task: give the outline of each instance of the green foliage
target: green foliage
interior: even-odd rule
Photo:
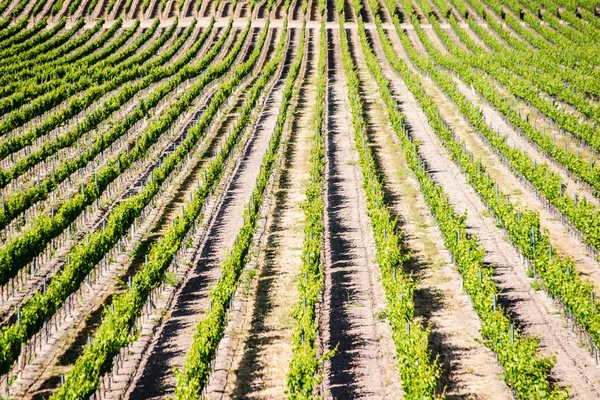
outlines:
[[[40,216],[30,229],[23,232],[21,236],[13,240],[0,250],[0,282],[6,282],[34,257],[42,251],[43,247],[73,222],[86,206],[93,203],[116,178],[130,165],[143,157],[150,147],[178,116],[191,102],[195,93],[199,93],[216,75],[205,75],[188,95],[172,106],[166,116],[151,125],[145,135],[140,138],[133,149],[125,154],[120,154],[110,160],[85,184],[82,192],[58,205],[54,218],[47,215]],[[0,211],[0,225],[5,226],[18,214],[40,200],[44,199],[73,173],[82,168],[124,134],[165,96],[182,82],[203,72],[218,53],[227,36],[223,36],[199,62],[191,65],[186,64],[198,51],[208,36],[211,29],[207,30],[197,43],[182,59],[168,67],[160,69],[154,69],[152,74],[146,77],[145,85],[176,73],[174,78],[159,87],[122,121],[114,126],[90,147],[75,158],[65,160],[55,168],[52,175],[24,192],[16,193],[6,199],[4,209]],[[100,122],[93,117],[90,122],[84,121],[80,128],[75,129],[72,136],[66,135],[65,140],[73,143],[84,133],[84,129],[90,129]],[[57,149],[53,147],[55,141],[46,146],[42,146],[40,151],[30,154],[31,159],[44,158]],[[169,59],[169,54],[165,54],[163,62]],[[28,163],[26,156],[21,163]]]
[[[493,349],[505,371],[505,380],[519,396],[541,398],[567,398],[568,394],[551,384],[548,376],[553,365],[553,360],[539,357],[537,340],[521,335],[515,327],[512,339],[510,327],[514,327],[505,311],[495,301],[499,292],[492,279],[493,269],[482,264],[484,251],[479,245],[476,239],[467,237],[466,232],[465,217],[456,215],[443,191],[428,174],[420,159],[417,144],[411,142],[403,125],[403,119],[388,88],[384,90],[386,79],[380,71],[380,88],[387,106],[392,125],[400,138],[405,155],[417,177],[421,187],[443,233],[446,246],[452,253],[456,264],[463,278],[463,288],[470,294],[474,307],[482,321],[482,335],[487,346]],[[378,19],[377,28],[386,56],[394,68],[400,73],[427,116],[430,124],[452,154],[453,158],[465,172],[470,183],[503,223],[511,236],[518,239],[523,249],[532,248],[534,254],[524,251],[527,256],[536,257],[544,250],[549,254],[543,243],[544,238],[539,231],[539,222],[537,214],[530,212],[519,212],[496,187],[479,162],[474,162],[460,143],[454,140],[454,135],[440,116],[437,106],[421,87],[419,79],[395,53]],[[412,61],[418,54],[395,18],[396,30]],[[535,245],[531,244],[531,227],[536,237]],[[553,253],[553,258],[556,262],[558,257]]]
[[[377,254],[377,261],[381,270],[383,287],[386,295],[388,319],[392,329],[392,335],[395,345],[404,397],[411,399],[444,398],[443,394],[436,393],[441,372],[437,359],[432,359],[429,350],[429,329],[414,321],[414,302],[413,297],[415,284],[411,277],[405,274],[402,268],[404,260],[400,245],[401,238],[384,198],[382,179],[377,171],[371,150],[367,145],[366,132],[366,123],[362,115],[363,103],[359,93],[359,78],[348,45],[348,41],[343,24],[344,19],[343,0],[338,0],[337,4],[342,57],[342,62],[348,81],[349,90],[348,95],[352,111],[355,141],[360,157],[360,163],[364,180],[363,185],[367,199],[367,206],[374,235]],[[358,31],[363,51],[369,70],[381,68],[378,61],[371,52],[367,42],[360,11],[361,5],[359,1],[353,1],[353,7],[358,19]],[[381,83],[380,76],[377,83]]]
[[[34,45],[42,42],[53,35],[66,24],[66,20],[61,19],[58,30],[54,28],[49,30],[44,30],[48,24],[47,18],[44,18],[39,21],[31,28],[22,30],[27,27],[27,18],[23,18],[13,26],[14,30],[8,29],[7,36],[0,36],[3,39],[0,51],[0,59],[7,58],[17,55],[21,51],[25,51],[29,49]],[[9,32],[13,35],[8,36]]]
[[[467,173],[470,183],[485,201],[508,233],[511,240],[527,258],[531,260],[536,271],[550,295],[561,300],[575,317],[580,325],[590,334],[596,344],[600,341],[600,306],[591,298],[592,284],[582,279],[577,272],[572,261],[562,258],[553,250],[546,232],[540,230],[538,213],[522,210],[507,201],[506,196],[498,190],[494,181],[486,174],[478,161],[473,161],[442,120],[438,113],[432,120],[439,126],[438,133],[452,153],[454,158]],[[408,37],[401,35],[402,42],[414,63],[420,68],[428,72],[433,79],[450,99],[454,101],[466,118],[486,139],[496,150],[506,158],[512,167],[532,183],[534,187],[562,212],[587,236],[586,241],[595,247],[600,246],[600,226],[599,213],[593,205],[585,200],[578,201],[562,194],[565,186],[558,174],[551,172],[547,165],[538,165],[525,153],[518,149],[512,148],[485,123],[481,110],[474,105],[461,94],[449,74],[441,70],[436,69],[433,61],[422,56],[411,46]],[[500,100],[500,96],[489,87],[476,82],[477,77],[482,78],[471,70],[465,70],[464,65],[457,61],[451,64],[458,73],[476,86],[512,121],[534,140],[534,134],[542,135],[521,119]],[[435,61],[444,59],[428,39],[420,26],[414,22],[418,34]],[[434,107],[433,101],[429,100],[430,107]]]
[[[2,20],[2,24],[5,26],[0,32],[0,42],[4,48],[11,43],[18,43],[26,39],[22,36],[28,32],[22,30],[27,27],[28,19],[26,18],[22,18],[16,22],[11,26],[5,27],[12,22],[12,20],[8,17]],[[7,6],[9,2],[5,1],[5,2],[0,4],[3,6]],[[38,26],[36,25],[34,28]]]
[[[64,399],[88,397],[98,388],[100,376],[112,367],[112,358],[136,336],[133,330],[135,322],[151,292],[165,279],[165,273],[172,261],[175,254],[186,240],[186,236],[201,213],[206,199],[215,185],[222,178],[224,163],[249,117],[241,117],[233,132],[228,138],[220,153],[212,160],[206,168],[207,179],[195,190],[192,200],[185,205],[182,215],[175,218],[170,228],[150,249],[148,261],[133,278],[132,289],[113,299],[114,309],[107,309],[103,315],[102,322],[95,334],[93,342],[78,359],[65,384],[54,394],[53,398]],[[156,194],[160,183],[164,182],[171,171],[177,168],[205,133],[221,105],[225,102],[243,77],[251,71],[261,51],[269,24],[266,25],[255,49],[249,59],[235,68],[229,79],[222,84],[208,107],[194,126],[189,129],[185,141],[162,164],[153,175],[152,182],[146,187],[155,187],[147,195],[148,201]],[[239,53],[250,30],[250,22],[226,59],[210,67],[205,73],[209,76],[216,73],[223,74],[229,70],[233,61]]]
[[[68,10],[68,15],[72,16],[76,13],[78,9],[81,4],[82,0],[72,0],[69,5]],[[87,10],[90,12],[94,11],[93,10],[92,8],[91,10]]]
[[[211,307],[196,326],[192,345],[182,371],[176,371],[177,383],[175,394],[177,399],[198,399],[211,371],[210,363],[214,358],[220,341],[224,334],[226,314],[231,299],[239,285],[239,279],[248,257],[248,252],[260,213],[260,208],[279,148],[290,102],[303,58],[305,35],[305,27],[303,26],[297,54],[291,66],[283,91],[282,104],[276,122],[274,131],[263,159],[256,186],[250,199],[248,207],[244,212],[244,224],[238,234],[236,242],[220,267],[222,274],[215,287],[211,290],[210,299]],[[251,112],[266,85],[272,78],[283,59],[287,41],[287,19],[286,17],[281,38],[274,56],[263,68],[263,73],[247,97],[247,104],[242,112],[242,118],[250,118]]]
[[[215,95],[211,104],[195,128],[189,130],[184,143],[180,145],[175,153],[170,153],[154,171],[151,180],[140,194],[131,197],[114,208],[107,220],[105,229],[101,229],[90,235],[89,242],[80,243],[72,249],[70,256],[71,261],[70,265],[54,276],[45,293],[38,293],[23,303],[21,324],[6,325],[0,329],[0,371],[7,371],[20,352],[20,343],[25,341],[40,329],[43,324],[64,302],[68,296],[76,290],[90,271],[127,231],[135,219],[150,202],[159,189],[161,184],[202,136],[211,118],[233,88],[226,85],[221,88],[221,95]],[[131,163],[147,154],[148,150],[183,112],[188,108],[206,85],[218,77],[227,73],[242,47],[249,30],[248,26],[226,58],[218,63],[209,66],[210,62],[215,56],[207,53],[199,62],[186,66],[187,74],[195,70],[197,75],[202,72],[201,78],[192,86],[165,112],[161,118],[151,125],[139,139],[136,146],[127,154],[122,154],[115,160],[108,163],[98,175],[98,182],[108,182],[115,179]],[[65,223],[66,218],[74,218],[73,213],[88,196],[99,194],[98,186],[94,183],[86,186],[83,194],[77,195],[68,202],[66,209],[56,215],[54,219],[47,217],[39,228],[47,229],[50,234],[55,234],[58,225]],[[27,237],[26,245],[30,245],[33,240],[41,240],[34,232]],[[31,253],[36,251],[36,247],[28,249]],[[230,32],[231,22],[226,31]]]
[[[323,194],[325,158],[324,139],[324,116],[327,64],[327,33],[325,27],[325,18],[321,18],[319,56],[317,71],[315,117],[313,126],[315,133],[311,156],[310,182],[306,190],[306,198],[302,205],[305,217],[302,264],[298,286],[300,298],[292,313],[297,323],[292,342],[293,357],[290,361],[289,370],[287,377],[288,397],[292,399],[306,399],[312,397],[314,388],[323,377],[317,375],[320,364],[334,354],[330,353],[318,358],[316,341],[318,330],[318,323],[316,319],[316,306],[320,300],[323,286],[323,267],[321,258],[324,229],[323,217],[324,213],[324,203]],[[321,16],[324,16],[323,2],[320,2]]]

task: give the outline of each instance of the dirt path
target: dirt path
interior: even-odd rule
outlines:
[[[402,81],[399,75],[394,72],[382,56],[382,50],[378,44],[376,50],[388,77],[392,80],[392,87],[399,99],[401,108],[406,115],[414,137],[422,143],[420,148],[424,159],[431,169],[435,180],[442,186],[449,197],[451,203],[459,213],[467,211],[467,224],[470,233],[476,235],[486,250],[484,261],[496,268],[495,281],[502,291],[502,301],[520,324],[524,332],[540,338],[540,350],[545,356],[556,356],[556,364],[551,376],[562,386],[571,386],[572,395],[576,398],[587,399],[597,398],[600,393],[600,385],[597,381],[599,368],[593,362],[587,351],[578,346],[577,338],[565,325],[556,308],[544,293],[534,291],[516,250],[508,243],[505,233],[496,226],[496,221],[490,217],[488,211],[449,156],[428,124],[425,116]],[[394,31],[389,35],[398,54],[404,52]]]
[[[238,396],[234,393],[228,393],[228,384],[235,368],[235,354],[238,347],[239,341],[243,336],[243,330],[241,326],[241,316],[240,308],[241,302],[234,301],[233,309],[239,310],[231,317],[231,321],[226,328],[226,332],[219,346],[216,357],[214,371],[211,375],[207,387],[208,397],[212,399],[228,398],[232,395]],[[296,53],[300,35],[298,30],[289,30],[288,47],[283,61],[280,65],[280,69],[277,80],[267,96],[267,100],[261,111],[254,135],[261,135],[260,141],[267,139],[272,135],[280,108],[286,78]],[[267,239],[265,232],[270,216],[268,211],[275,200],[272,195],[274,182],[273,176],[278,176],[278,167],[274,165],[270,182],[265,190],[265,195],[261,208],[261,216],[257,223],[257,227],[252,240],[252,244],[249,251],[253,255],[244,268],[240,284],[241,290],[248,288],[259,265],[265,262],[258,252],[266,247]],[[241,195],[246,202],[249,198],[252,186]],[[263,153],[267,148],[266,144],[263,149],[261,144],[261,162]],[[278,153],[282,158],[282,147],[280,145]],[[231,248],[232,242],[223,250]],[[248,178],[243,182],[251,182]],[[284,132],[283,137],[284,142],[286,136]],[[253,154],[255,159],[258,154]],[[236,228],[236,232],[240,229]]]
[[[283,153],[282,168],[273,193],[274,198],[272,207],[267,216],[265,244],[259,251],[257,265],[254,271],[258,276],[237,298],[241,303],[243,312],[239,326],[235,326],[235,335],[231,335],[232,361],[224,391],[224,398],[267,398],[278,399],[285,398],[286,380],[289,362],[292,356],[292,339],[294,324],[291,311],[298,300],[296,277],[301,266],[304,214],[300,206],[304,198],[305,187],[308,181],[310,153],[314,112],[316,69],[318,31],[310,30],[307,36],[307,47],[303,79],[297,100],[297,109],[287,111],[297,116],[290,126],[290,136]]]
[[[372,232],[366,212],[366,201],[361,189],[362,177],[355,148],[348,100],[346,78],[342,68],[338,31],[329,30],[328,100],[326,149],[328,162],[327,173],[327,183],[325,257],[325,285],[320,324],[324,353],[338,346],[335,356],[325,365],[325,378],[323,384],[323,397],[328,398],[391,398],[397,396],[398,376],[395,360],[390,358],[388,349],[393,346],[389,332],[384,329],[385,323],[377,317],[385,307],[384,298],[377,275],[378,269],[375,259],[375,247]]]
[[[235,235],[243,222],[242,213],[253,186],[247,182],[253,182],[258,173],[264,151],[268,145],[269,130],[256,131],[240,156],[241,160],[233,179],[225,190],[222,205],[208,228],[207,240],[199,249],[200,258],[194,261],[195,267],[189,274],[176,296],[166,321],[159,329],[158,333],[149,350],[148,358],[143,361],[132,386],[126,397],[131,398],[148,398],[148,393],[153,393],[154,398],[172,394],[176,382],[171,367],[180,367],[184,364],[186,355],[192,340],[193,330],[200,316],[199,310],[207,309],[209,291],[219,275],[218,266],[226,251],[235,240]],[[271,54],[276,41],[272,39],[271,45]],[[277,100],[269,99],[269,104],[278,102]]]
[[[548,230],[552,246],[563,256],[572,259],[575,263],[578,271],[588,278],[596,288],[600,291],[600,267],[588,252],[585,243],[574,234],[568,226],[548,210],[547,201],[537,197],[533,187],[514,176],[511,170],[491,151],[489,146],[471,129],[467,126],[465,121],[456,117],[460,114],[455,106],[447,102],[442,108],[447,110],[445,117],[456,128],[455,131],[467,142],[467,148],[478,156],[482,156],[484,163],[495,180],[499,182],[501,190],[508,194],[520,204],[535,210],[540,214],[541,227]],[[587,190],[567,176],[561,168],[555,166],[534,147],[520,136],[508,125],[504,121],[497,111],[491,106],[472,93],[468,88],[461,84],[459,87],[469,100],[481,107],[488,122],[495,128],[500,129],[501,134],[507,137],[507,141],[510,146],[522,149],[527,155],[541,163],[546,162],[555,172],[559,172],[563,180],[568,186],[565,192],[572,196],[577,192],[581,199],[581,193],[587,193]],[[593,204],[597,204],[597,199],[586,196]],[[445,98],[440,92],[437,98]]]
[[[351,34],[354,52],[364,95],[370,145],[374,151],[379,165],[379,171],[383,174],[386,199],[393,213],[399,220],[405,248],[412,254],[407,266],[418,280],[415,296],[415,310],[418,317],[431,326],[430,346],[434,356],[439,356],[443,367],[442,386],[446,386],[446,394],[451,398],[471,397],[485,399],[501,399],[510,397],[510,391],[501,379],[502,369],[495,361],[493,353],[481,343],[480,320],[471,305],[468,296],[460,289],[460,276],[450,261],[450,255],[444,246],[443,238],[430,213],[418,186],[397,144],[397,138],[388,121],[384,103],[377,94],[377,84],[367,70],[357,35]]]
[[[86,342],[86,336],[92,335],[101,320],[102,305],[109,305],[112,297],[123,289],[126,276],[134,273],[137,265],[130,257],[138,242],[144,244],[148,239],[146,235],[159,224],[161,215],[164,211],[160,205],[168,195],[159,195],[158,200],[159,207],[154,209],[146,216],[142,225],[136,227],[133,238],[127,242],[127,249],[120,252],[116,260],[109,265],[99,281],[91,285],[82,283],[81,287],[84,292],[85,300],[80,306],[74,306],[69,316],[58,332],[51,337],[48,343],[38,354],[31,365],[27,365],[25,371],[15,385],[16,389],[15,393],[22,395],[36,398],[58,387],[59,374],[68,372],[79,355]],[[213,93],[209,90],[198,97],[194,102],[192,109],[184,114],[180,122],[172,128],[173,134],[183,135],[192,120],[206,105]],[[167,140],[163,139],[163,145],[155,149],[167,153],[176,140],[171,139]],[[135,178],[131,186],[136,188],[145,175],[142,171]],[[131,193],[127,190],[118,196],[115,202]],[[173,190],[175,185],[171,185],[167,193]],[[160,158],[158,153],[155,153],[156,158]],[[99,222],[94,227],[98,228]],[[109,257],[113,254],[111,250]]]
[[[508,194],[520,204],[535,210],[540,214],[541,227],[548,230],[552,246],[564,257],[572,259],[583,276],[587,277],[597,289],[600,289],[600,267],[587,250],[585,243],[575,235],[569,227],[548,210],[548,201],[538,197],[534,188],[523,180],[516,177],[506,164],[491,150],[491,146],[486,143],[476,131],[471,128],[457,106],[449,100],[430,78],[422,76],[423,86],[431,97],[435,100],[443,116],[450,124],[456,133],[466,144],[468,150],[473,152],[478,157],[482,157],[482,161],[491,175],[498,183],[502,191]],[[566,193],[572,197],[576,193],[580,198],[585,197],[588,201],[597,206],[598,201],[583,184],[572,179],[564,169],[555,163],[540,151],[538,147],[528,141],[509,124],[505,120],[500,112],[473,90],[468,88],[458,77],[454,77],[458,88],[465,97],[483,111],[484,118],[489,126],[507,138],[507,144],[512,147],[520,149],[537,162],[548,164],[553,171],[559,173],[562,179],[567,185]]]

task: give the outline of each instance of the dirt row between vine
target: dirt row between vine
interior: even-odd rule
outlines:
[[[44,346],[42,353],[38,355],[31,366],[26,369],[24,385],[27,391],[41,391],[57,386],[59,376],[62,371],[71,369],[70,365],[78,355],[81,347],[85,344],[86,339],[85,335],[92,332],[99,322],[102,305],[110,303],[112,296],[120,290],[120,280],[136,270],[129,263],[134,261],[124,254],[108,267],[110,274],[103,276],[101,280],[90,289],[89,296],[81,307],[71,313],[67,326],[61,327],[61,331],[51,337],[48,344]],[[142,228],[135,233],[135,239],[130,242],[131,250],[135,247],[135,243],[143,238],[159,215],[158,211],[163,206],[163,202],[167,196],[163,194],[163,196],[159,195],[158,208],[145,222]],[[196,107],[186,113],[183,126],[188,126],[193,116],[197,115],[199,109],[203,109],[212,96],[212,91],[208,91],[195,101]],[[69,332],[68,325],[75,328],[75,332]]]
[[[171,309],[157,333],[126,396],[130,398],[147,398],[149,391],[158,397],[172,392],[175,382],[171,371],[172,367],[181,368],[193,337],[193,331],[203,312],[197,312],[208,308],[208,294],[218,277],[218,267],[226,251],[235,240],[235,236],[243,221],[242,216],[243,210],[253,188],[252,182],[257,175],[269,138],[268,129],[253,129],[238,159],[239,163],[234,169],[232,178],[223,189],[217,208],[214,212],[206,228],[206,235],[195,249],[197,257],[192,260],[192,269],[181,285],[175,296]],[[267,102],[276,104],[277,100],[271,99]],[[272,54],[275,39],[269,51]],[[263,126],[262,115],[258,123]],[[267,123],[272,123],[270,118]]]
[[[431,328],[430,345],[433,357],[439,357],[443,372],[440,386],[445,387],[447,396],[465,397],[471,395],[477,398],[510,398],[510,392],[500,377],[503,369],[495,362],[493,353],[482,344],[480,319],[474,310],[467,295],[463,292],[460,283],[460,275],[451,261],[450,253],[445,249],[443,237],[430,213],[416,181],[398,145],[398,139],[390,125],[384,103],[378,95],[376,83],[367,68],[357,35],[351,34],[355,58],[365,98],[370,144],[379,165],[378,171],[383,175],[387,201],[394,216],[399,219],[399,228],[403,236],[404,251],[411,256],[404,268],[418,280],[415,295],[415,315]]]
[[[482,245],[486,250],[484,261],[495,267],[496,272],[494,278],[502,293],[502,302],[512,314],[525,333],[540,337],[540,351],[547,356],[556,356],[557,361],[551,376],[563,387],[571,386],[573,394],[578,398],[595,398],[600,391],[600,387],[596,381],[597,369],[586,350],[579,347],[577,338],[565,324],[556,307],[546,295],[531,288],[532,280],[528,278],[519,254],[508,242],[505,232],[498,228],[494,219],[490,217],[487,209],[451,159],[435,134],[429,126],[425,116],[399,76],[385,59],[379,42],[375,41],[375,50],[388,78],[392,80],[392,87],[399,101],[399,106],[406,114],[415,139],[421,141],[421,152],[435,179],[444,189],[458,213],[468,210],[467,219],[468,232],[479,238]],[[406,60],[407,58],[394,31],[388,31],[388,36],[391,40],[397,53]]]
[[[220,368],[210,386],[211,397],[242,398],[285,398],[286,377],[292,354],[293,331],[295,322],[291,315],[292,308],[298,303],[297,277],[301,267],[304,215],[300,207],[309,178],[310,156],[314,110],[316,71],[315,62],[318,52],[316,44],[317,31],[308,30],[302,80],[293,108],[288,109],[288,123],[281,146],[281,156],[271,195],[264,197],[269,203],[260,224],[258,242],[250,253],[254,255],[246,267],[243,284],[234,302],[235,313],[228,324],[224,347],[219,350],[216,366]]]
[[[378,317],[385,308],[385,297],[380,283],[381,279],[375,258],[376,254],[374,240],[366,209],[366,201],[361,185],[363,181],[354,140],[345,74],[342,68],[339,35],[337,31],[327,30],[329,44],[326,125],[326,185],[324,267],[325,273],[323,301],[320,307],[320,334],[323,354],[338,346],[335,355],[325,363],[322,395],[326,398],[354,398],[358,397],[393,398],[399,391],[399,375],[393,355],[393,343],[388,325]]]

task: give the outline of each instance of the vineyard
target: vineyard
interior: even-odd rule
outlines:
[[[176,399],[221,398],[600,399],[600,196],[600,3],[587,0],[0,0],[0,399]]]

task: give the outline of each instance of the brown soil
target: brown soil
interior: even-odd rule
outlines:
[[[508,389],[501,379],[502,370],[496,363],[492,352],[481,343],[480,322],[466,295],[461,291],[459,274],[451,263],[449,254],[444,247],[443,238],[429,212],[424,199],[419,191],[418,185],[396,143],[397,139],[386,117],[385,107],[380,97],[374,95],[377,91],[377,87],[364,62],[357,37],[352,35],[357,55],[357,63],[365,95],[371,145],[379,162],[392,212],[399,218],[404,239],[404,246],[411,256],[406,268],[419,280],[415,296],[415,314],[431,327],[431,349],[434,356],[438,356],[443,368],[442,386],[446,388],[446,393],[449,397],[496,398],[505,398],[509,396]],[[373,32],[369,37],[373,39],[377,36]]]
[[[277,220],[277,216],[270,213],[278,199],[273,189],[280,176],[282,159],[288,130],[284,130],[278,153],[280,158],[278,163],[274,165],[261,207],[261,213],[249,252],[250,260],[246,263],[240,285],[232,307],[234,311],[226,328],[226,333],[219,346],[215,362],[215,371],[211,376],[207,386],[207,393],[210,398],[234,397],[239,398],[255,397],[254,391],[259,389],[261,374],[265,372],[268,366],[259,367],[260,359],[252,360],[254,354],[260,354],[261,343],[265,340],[269,342],[267,330],[259,328],[260,338],[255,330],[244,326],[244,315],[249,315],[249,302],[256,295],[259,302],[265,297],[260,294],[270,295],[274,292],[275,286],[261,291],[263,285],[269,283],[259,277],[258,283],[253,279],[264,264],[268,270],[271,264],[267,246],[271,245],[272,237],[266,232],[271,223]],[[294,29],[289,31],[289,43],[284,60],[281,64],[275,84],[268,93],[266,102],[260,114],[256,131],[266,131],[269,135],[274,131],[275,123],[280,109],[285,79],[297,50],[299,32]],[[285,383],[285,374],[282,380],[276,379],[283,369],[281,365],[277,365],[273,375],[269,375],[274,392],[284,393],[280,383]],[[255,311],[254,316],[263,315],[264,307]],[[286,349],[291,350],[287,342],[281,345]],[[285,336],[285,324],[280,335]],[[286,322],[291,323],[291,317]],[[260,321],[256,324],[263,326]],[[245,377],[238,380],[240,375]],[[293,287],[290,292],[293,296]],[[272,349],[270,343],[268,349]],[[253,376],[257,379],[249,378]]]
[[[300,206],[304,198],[304,192],[308,180],[310,152],[312,140],[311,122],[314,115],[314,109],[316,69],[313,64],[318,58],[318,48],[315,44],[316,31],[309,31],[307,38],[307,48],[305,59],[305,72],[296,102],[296,108],[287,111],[296,115],[290,127],[289,138],[283,154],[281,173],[273,194],[274,200],[266,222],[265,246],[259,250],[257,267],[252,274],[258,274],[252,283],[237,299],[244,303],[242,320],[231,336],[231,346],[234,350],[232,365],[224,392],[224,398],[268,398],[279,399],[285,397],[287,371],[292,354],[292,335],[295,324],[290,312],[298,300],[297,275],[301,266],[304,214]]]
[[[224,192],[223,202],[211,221],[205,243],[201,244],[199,251],[200,257],[192,262],[196,267],[189,273],[178,292],[164,324],[160,328],[149,350],[148,356],[142,363],[127,398],[147,398],[147,393],[151,392],[155,398],[171,394],[175,384],[175,378],[172,372],[173,367],[180,368],[183,364],[193,336],[193,330],[202,314],[197,311],[206,309],[208,305],[208,293],[219,275],[218,267],[224,256],[225,252],[235,240],[235,235],[243,223],[242,214],[254,185],[241,184],[254,181],[261,163],[263,154],[268,144],[268,130],[257,130],[246,145],[233,177]],[[274,47],[275,38],[271,38],[265,49]]]
[[[600,385],[597,381],[598,368],[585,350],[578,345],[576,336],[565,325],[556,308],[544,293],[534,291],[531,287],[531,280],[527,276],[518,253],[508,242],[505,233],[496,226],[496,221],[488,216],[488,211],[451,159],[428,124],[426,118],[402,82],[400,76],[394,73],[393,86],[401,101],[401,107],[407,115],[414,137],[421,142],[421,152],[426,163],[430,166],[434,178],[444,189],[452,204],[458,212],[468,211],[467,222],[469,232],[480,239],[480,243],[486,250],[484,261],[496,269],[495,280],[502,292],[502,301],[519,323],[524,333],[540,337],[540,351],[547,356],[555,356],[557,361],[551,376],[563,387],[570,386],[572,394],[577,398],[595,398],[600,392]],[[397,36],[393,33],[389,35],[399,55],[403,52]]]
[[[362,178],[353,136],[345,75],[342,68],[338,31],[329,30],[328,81],[327,139],[327,184],[325,256],[325,278],[324,297],[321,312],[321,335],[324,353],[336,347],[337,351],[331,360],[326,363],[323,396],[327,398],[392,398],[398,396],[399,377],[395,362],[389,351],[393,344],[389,330],[383,328],[387,325],[376,317],[385,309],[384,298],[379,280],[373,236],[366,212],[366,202],[361,186]]]

